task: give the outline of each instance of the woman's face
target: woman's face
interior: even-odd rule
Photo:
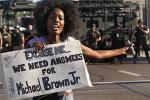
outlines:
[[[58,8],[56,8],[50,12],[47,23],[47,27],[49,34],[51,34],[60,35],[60,34],[62,31],[64,27],[64,22],[65,24],[64,19],[64,14],[62,10]]]

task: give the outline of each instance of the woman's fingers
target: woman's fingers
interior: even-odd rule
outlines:
[[[125,54],[126,54],[126,53],[129,48],[130,47],[126,47],[122,48],[122,53]]]
[[[42,51],[44,49],[45,45],[44,43],[34,43],[33,46],[37,51]]]

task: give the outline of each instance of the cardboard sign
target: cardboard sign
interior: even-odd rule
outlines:
[[[81,45],[79,41],[73,41],[69,42],[66,42],[57,44],[47,45],[45,49],[39,52],[33,48],[14,51],[10,52],[2,53],[1,56],[1,65],[3,69],[5,83],[8,96],[9,100],[13,100],[18,99],[30,97],[47,94],[62,91],[69,89],[73,89],[88,86],[92,86],[89,77],[83,56],[80,46]]]

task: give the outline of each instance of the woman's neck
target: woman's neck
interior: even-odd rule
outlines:
[[[54,35],[50,34],[48,37],[48,41],[50,44],[59,43],[61,42],[60,37],[60,35]]]

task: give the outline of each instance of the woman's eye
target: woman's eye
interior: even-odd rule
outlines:
[[[49,19],[56,19],[58,16],[59,20],[64,20],[64,16],[61,16],[51,15],[50,14]]]
[[[60,16],[59,18],[60,20],[64,20],[64,16]]]

